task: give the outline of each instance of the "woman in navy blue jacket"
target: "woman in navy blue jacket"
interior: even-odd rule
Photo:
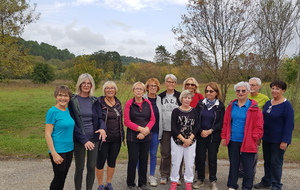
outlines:
[[[254,185],[254,188],[258,189],[262,189],[281,190],[282,186],[281,179],[282,173],[282,169],[284,154],[288,146],[291,142],[292,136],[292,132],[294,128],[294,111],[291,104],[283,95],[287,88],[286,82],[281,81],[275,81],[270,84],[271,91],[273,98],[266,103],[263,110],[264,126],[264,134],[262,139],[263,141],[262,146],[263,150],[264,164],[264,170],[265,174],[260,183]]]
[[[196,170],[198,178],[196,182],[193,184],[193,188],[199,188],[204,185],[205,173],[205,166],[206,156],[208,157],[209,173],[209,181],[211,182],[212,190],[217,190],[216,183],[217,179],[216,175],[217,171],[217,156],[221,138],[220,136],[222,127],[225,110],[225,106],[221,101],[222,95],[221,90],[218,84],[214,82],[211,82],[206,85],[205,90],[205,99],[199,101],[196,107],[199,117],[200,129],[200,133],[198,133],[197,138],[195,163],[196,165]]]
[[[77,82],[76,87],[76,94],[72,96],[71,100],[69,104],[70,113],[75,122],[74,135],[74,146],[75,168],[75,172],[74,181],[76,190],[81,190],[82,186],[82,182],[84,166],[85,162],[85,156],[87,153],[87,160],[86,165],[87,165],[86,188],[88,190],[92,190],[95,178],[95,168],[98,149],[98,145],[99,139],[104,142],[106,138],[106,126],[103,120],[102,115],[101,107],[95,96],[94,98],[95,84],[93,79],[90,74],[85,73],[80,75]]]

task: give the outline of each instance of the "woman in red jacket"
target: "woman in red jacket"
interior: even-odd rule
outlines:
[[[254,174],[253,167],[254,157],[258,150],[257,146],[259,142],[263,135],[263,119],[261,110],[260,110],[256,101],[251,99],[247,98],[250,91],[250,86],[248,82],[239,82],[233,87],[236,93],[237,99],[231,101],[225,112],[224,120],[223,125],[221,136],[222,142],[221,140],[222,145],[227,146],[230,164],[230,167],[227,185],[230,188],[227,190],[234,190],[238,189],[238,173],[240,158],[244,168],[244,175],[242,185],[242,190],[251,190],[253,185],[253,180]]]

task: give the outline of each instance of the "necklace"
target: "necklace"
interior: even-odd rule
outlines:
[[[106,96],[105,99],[106,100],[110,103],[112,107],[115,105],[115,99],[113,104]]]

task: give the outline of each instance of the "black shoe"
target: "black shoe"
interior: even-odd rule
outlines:
[[[254,185],[255,190],[256,189],[270,189],[271,187],[272,186],[265,185],[261,182]]]

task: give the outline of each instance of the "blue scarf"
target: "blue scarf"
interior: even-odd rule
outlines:
[[[210,108],[215,105],[216,101],[216,99],[212,100],[206,99],[206,104],[207,108]]]

